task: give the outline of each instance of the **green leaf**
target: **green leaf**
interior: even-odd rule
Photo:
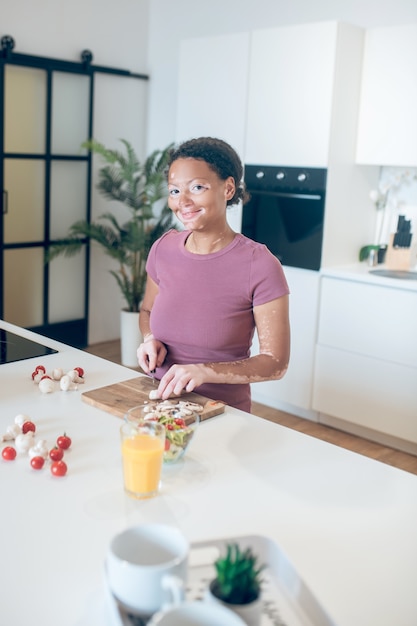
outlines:
[[[361,248],[359,252],[359,260],[360,262],[364,261],[368,258],[371,251],[372,250],[379,250],[380,246],[378,245],[366,245]]]
[[[238,544],[228,544],[226,548],[226,555],[220,558],[215,562],[216,578],[213,584],[213,588],[217,596],[225,602],[233,604],[245,604],[252,601],[258,597],[260,590],[262,581],[261,576],[264,566],[257,566],[257,557],[253,554],[251,549],[247,548],[245,551],[241,551]]]
[[[50,262],[58,256],[74,256],[90,241],[100,246],[106,254],[116,262],[116,268],[109,270],[117,282],[129,310],[138,311],[144,293],[146,281],[146,260],[152,245],[167,230],[174,227],[173,215],[166,203],[168,194],[166,180],[166,168],[172,148],[172,144],[163,150],[155,150],[141,163],[130,142],[121,138],[122,150],[109,149],[94,139],[83,142],[82,146],[100,157],[105,164],[99,169],[97,187],[101,195],[109,200],[118,202],[130,211],[130,219],[122,225],[111,211],[100,216],[94,221],[80,220],[71,225],[67,236],[51,245],[46,256],[46,262]],[[161,210],[155,211],[155,206],[162,199],[166,200]]]

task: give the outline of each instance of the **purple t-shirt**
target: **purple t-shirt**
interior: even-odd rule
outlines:
[[[238,233],[232,242],[220,251],[205,255],[191,254],[184,246],[190,231],[169,230],[153,245],[147,260],[147,273],[160,288],[150,315],[151,333],[166,345],[168,352],[165,362],[155,373],[159,380],[172,364],[179,364],[234,361],[248,358],[255,328],[253,308],[289,293],[288,287],[281,264],[265,245],[257,243]],[[250,411],[250,384],[217,384],[209,383],[194,389],[197,393],[246,411]]]

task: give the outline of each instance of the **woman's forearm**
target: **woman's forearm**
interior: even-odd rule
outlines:
[[[204,382],[215,383],[242,384],[281,379],[285,374],[288,368],[288,358],[285,357],[279,358],[266,354],[260,354],[238,361],[214,363],[206,363],[201,365],[205,372],[204,377],[208,379]]]
[[[264,353],[239,361],[193,364],[184,365],[176,364],[171,366],[161,379],[158,388],[159,397],[165,399],[169,397],[171,393],[179,394],[184,390],[190,393],[196,388],[206,383],[223,384],[246,384],[264,381],[277,380],[283,377],[288,367],[288,361],[285,350],[281,359]]]
[[[150,327],[150,310],[145,308],[141,308],[139,312],[139,328],[144,340],[151,337],[152,335]]]

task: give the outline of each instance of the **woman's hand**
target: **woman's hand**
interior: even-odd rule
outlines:
[[[161,341],[157,340],[151,336],[138,346],[137,352],[138,364],[145,373],[150,374],[156,367],[160,367],[166,358],[167,350],[165,346]]]
[[[172,366],[163,376],[160,381],[158,388],[158,394],[160,398],[167,399],[171,394],[180,395],[182,391],[190,392],[207,381],[208,376],[207,367],[202,364],[197,364],[179,365],[177,364]]]

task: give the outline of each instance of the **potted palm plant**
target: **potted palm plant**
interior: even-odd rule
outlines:
[[[237,543],[226,544],[226,554],[218,558],[215,562],[216,577],[211,581],[206,595],[207,599],[218,601],[229,609],[237,613],[248,626],[259,626],[261,615],[261,591],[262,581],[261,574],[265,566],[258,564],[258,559],[250,548],[242,550]]]
[[[166,202],[167,192],[165,172],[172,144],[163,150],[155,150],[141,164],[132,146],[127,140],[121,140],[124,150],[109,149],[97,141],[93,139],[85,142],[81,146],[99,155],[105,163],[99,170],[97,188],[105,198],[122,203],[130,211],[130,219],[122,224],[112,212],[104,213],[94,221],[80,220],[71,225],[67,238],[50,247],[47,259],[49,261],[60,255],[72,256],[78,253],[88,240],[97,244],[103,249],[104,253],[113,259],[118,266],[109,272],[114,276],[121,291],[125,304],[122,314],[121,336],[122,344],[122,363],[131,366],[137,365],[136,354],[137,344],[141,341],[138,326],[138,315],[140,304],[143,298],[146,280],[145,264],[152,244],[167,230],[173,226],[173,215]],[[124,341],[124,325],[126,316],[133,318],[133,326],[136,332],[136,339]]]

